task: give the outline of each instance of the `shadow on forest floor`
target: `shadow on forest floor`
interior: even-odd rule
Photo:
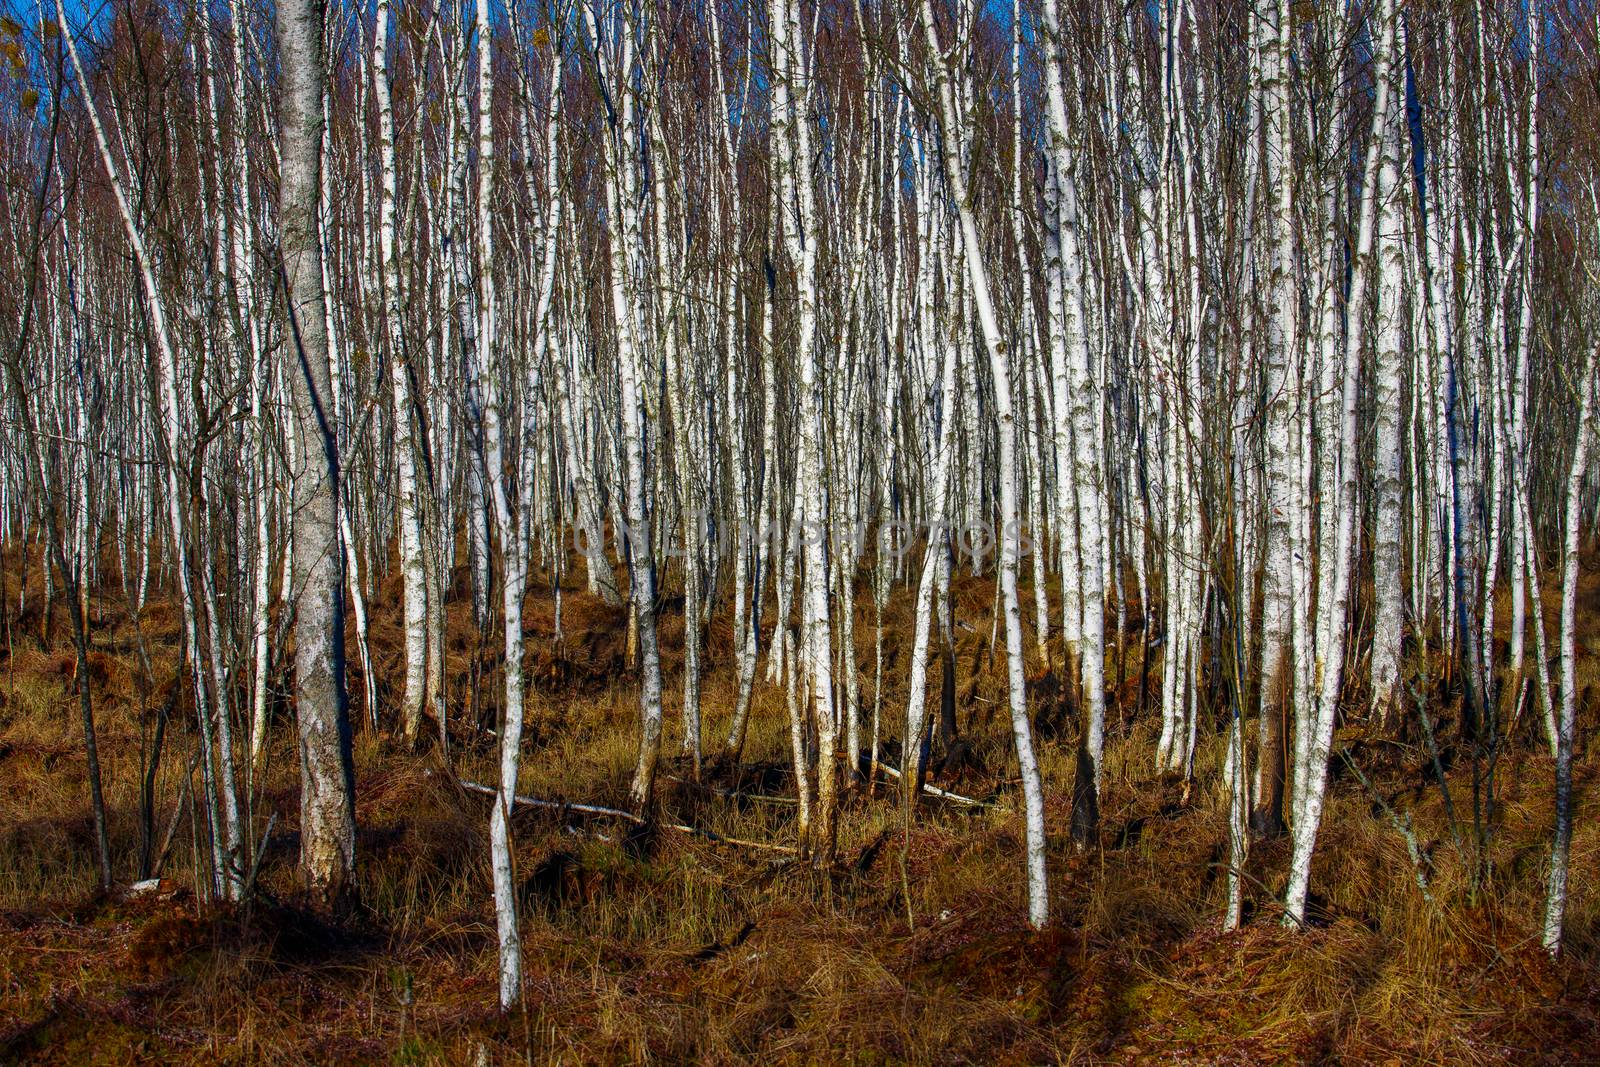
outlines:
[[[1474,894],[1422,749],[1347,723],[1336,743],[1413,823],[1429,870],[1431,903],[1420,894],[1404,842],[1354,776],[1337,773],[1316,858],[1313,928],[1289,932],[1278,920],[1287,841],[1258,842],[1245,868],[1246,927],[1224,933],[1226,806],[1215,792],[1224,746],[1206,733],[1193,786],[1152,772],[1154,706],[1139,718],[1136,669],[1122,670],[1106,763],[1100,848],[1077,854],[1066,839],[1074,741],[1069,713],[1042,744],[1055,925],[1037,934],[1026,926],[1021,837],[1003,708],[1003,662],[986,651],[993,587],[965,576],[958,581],[955,716],[965,754],[941,782],[986,804],[927,803],[908,826],[892,780],[844,800],[836,865],[822,869],[786,854],[663,830],[641,837],[619,822],[537,810],[515,818],[526,968],[525,1011],[499,1016],[484,800],[453,786],[435,752],[402,753],[387,735],[357,734],[358,904],[336,917],[297,904],[297,779],[288,707],[274,706],[273,744],[250,804],[255,834],[276,814],[251,904],[217,909],[197,902],[192,814],[178,807],[194,712],[176,703],[159,790],[159,824],[180,815],[164,881],[137,896],[93,892],[92,842],[72,700],[76,666],[59,623],[54,647],[39,648],[39,617],[12,618],[13,652],[0,651],[0,1062],[511,1062],[850,1062],[1573,1063],[1590,1057],[1600,1025],[1600,893],[1589,877],[1574,880],[1567,956],[1554,963],[1537,947],[1552,773],[1525,724],[1501,763],[1498,821],[1486,860],[1492,878]],[[536,582],[529,601],[530,733],[521,792],[625,807],[637,718],[621,611],[565,590],[559,641],[548,586]],[[141,619],[155,677],[140,676],[132,627],[109,596],[97,604],[91,668],[119,876],[129,881],[138,847],[138,751],[177,672],[177,613],[154,601]],[[795,834],[784,693],[758,680],[745,764],[709,768],[701,785],[681,758],[664,763],[659,813],[725,838],[792,846]],[[449,605],[451,706],[468,705],[477,654],[479,715],[455,713],[456,772],[492,782],[495,743],[470,727],[494,719],[494,641],[479,641],[462,604]],[[735,696],[729,620],[715,617],[707,645],[706,738],[721,741]],[[397,593],[391,577],[372,603],[371,643],[381,701],[392,701],[401,672]],[[1580,745],[1575,865],[1600,848],[1600,764]],[[902,648],[911,608],[897,600],[885,611],[885,723],[904,705]],[[669,694],[682,664],[682,607],[670,605],[662,627]],[[1600,575],[1586,574],[1584,609],[1600,627]],[[872,663],[872,617],[857,621],[860,662]],[[1043,670],[1034,671],[1036,700],[1052,701]],[[1448,781],[1464,791],[1469,769],[1456,765]]]

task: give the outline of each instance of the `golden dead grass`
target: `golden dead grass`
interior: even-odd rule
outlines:
[[[1536,947],[1552,780],[1548,757],[1520,744],[1502,764],[1499,819],[1480,886],[1453,845],[1436,786],[1421,784],[1415,761],[1372,766],[1376,786],[1411,818],[1431,862],[1430,904],[1418,890],[1404,842],[1349,776],[1336,780],[1315,865],[1315,928],[1291,933],[1275,921],[1287,843],[1258,844],[1248,864],[1250,924],[1222,933],[1224,809],[1212,790],[1223,748],[1209,733],[1198,756],[1200,787],[1153,775],[1150,717],[1111,732],[1101,848],[1078,856],[1064,839],[1072,770],[1070,731],[1043,741],[1057,925],[1040,935],[1026,929],[1021,848],[997,664],[987,653],[992,586],[966,577],[957,584],[959,718],[977,757],[959,787],[997,800],[979,811],[930,802],[910,826],[890,800],[850,797],[840,819],[840,861],[831,871],[667,832],[636,840],[611,823],[521,812],[515,822],[527,968],[526,1009],[503,1019],[495,1010],[495,944],[488,890],[485,801],[454,787],[433,754],[408,755],[363,730],[356,739],[361,909],[332,925],[295,907],[295,775],[287,721],[277,720],[270,762],[250,805],[257,835],[273,812],[280,822],[261,860],[261,898],[242,910],[197,908],[188,823],[182,824],[163,893],[131,901],[96,894],[70,658],[20,635],[0,673],[0,1062],[698,1063],[1489,1063],[1582,1062],[1600,1028],[1595,963],[1600,957],[1596,760],[1581,759],[1568,956],[1554,964]],[[631,676],[617,670],[620,616],[568,589],[559,648],[546,586],[530,597],[530,656],[546,681],[533,690],[521,792],[617,805],[626,798],[638,716]],[[136,841],[138,749],[156,697],[140,702],[128,619],[103,606],[92,673],[119,877],[130,877]],[[720,834],[792,842],[792,807],[713,796],[664,777],[663,810]],[[745,784],[753,791],[788,791],[784,695],[758,683]],[[373,644],[382,695],[399,683],[392,588],[374,602]],[[886,612],[886,724],[903,704],[905,599]],[[705,688],[707,749],[715,750],[734,699],[730,662],[718,652]],[[193,741],[192,708],[176,711],[160,794],[165,819]],[[176,619],[153,606],[144,619],[158,689],[173,678]],[[459,605],[451,604],[451,700],[460,708],[476,641]],[[493,781],[493,745],[461,721],[456,754],[462,776]],[[668,752],[675,752],[680,649],[668,648]],[[857,634],[869,699],[873,616],[866,596]],[[498,679],[489,660],[481,696],[491,710]]]

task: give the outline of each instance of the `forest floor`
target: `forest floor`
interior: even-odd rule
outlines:
[[[1078,855],[1066,839],[1074,738],[1046,683],[1033,686],[1047,793],[1054,926],[1036,934],[1026,924],[1022,839],[1003,704],[1003,657],[991,656],[993,585],[970,577],[957,583],[956,717],[971,756],[945,786],[989,802],[979,808],[930,800],[909,824],[886,790],[846,798],[834,867],[663,830],[642,838],[618,822],[522,811],[514,822],[524,912],[525,1010],[499,1015],[484,799],[458,788],[436,752],[403,753],[388,734],[401,677],[398,595],[391,577],[369,609],[382,730],[365,729],[358,656],[350,649],[356,763],[359,906],[333,920],[299,907],[295,886],[297,781],[291,709],[277,701],[267,765],[249,794],[254,837],[276,816],[249,905],[200,907],[186,811],[159,889],[137,895],[98,892],[67,613],[58,604],[52,644],[42,647],[37,564],[31,569],[28,612],[17,619],[18,558],[4,557],[8,646],[0,648],[0,1062],[55,1063],[820,1063],[1579,1063],[1600,1057],[1600,752],[1591,705],[1581,712],[1567,953],[1555,963],[1538,946],[1554,774],[1526,712],[1495,767],[1493,816],[1478,845],[1470,760],[1442,741],[1454,823],[1415,728],[1390,741],[1361,720],[1340,726],[1307,930],[1285,930],[1277,907],[1287,868],[1287,839],[1255,843],[1248,862],[1246,927],[1224,933],[1226,800],[1216,792],[1223,743],[1204,727],[1193,787],[1152,771],[1159,710],[1138,713],[1139,679],[1124,678],[1109,717],[1101,847]],[[623,614],[568,588],[558,642],[550,586],[536,584],[529,601],[530,712],[521,793],[622,806],[638,736],[636,693],[623,658]],[[152,600],[133,624],[114,579],[93,594],[91,673],[118,880],[132,882],[139,848],[140,759],[159,707],[180,686],[157,790],[157,833],[174,814],[195,738],[173,603]],[[793,844],[789,793],[783,692],[759,684],[738,799],[695,787],[681,758],[663,767],[661,809],[678,821],[750,841]],[[449,703],[466,708],[475,682],[489,723],[500,673],[457,596],[449,618]],[[716,618],[708,642],[706,747],[715,752],[733,701],[729,621]],[[911,605],[896,600],[885,614],[885,734],[901,719]],[[454,772],[493,783],[493,740],[457,715]],[[1580,626],[1585,678],[1600,676],[1600,574],[1586,574]],[[682,609],[669,603],[665,625],[669,752],[676,752]],[[857,625],[865,703],[871,705],[873,617],[869,603]],[[1386,806],[1414,827],[1427,870],[1428,895]],[[1455,712],[1441,700],[1438,729],[1447,738]],[[140,668],[139,633],[149,649],[149,678]]]

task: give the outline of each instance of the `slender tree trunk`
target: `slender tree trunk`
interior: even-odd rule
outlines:
[[[1021,536],[1020,511],[1017,499],[1016,432],[1008,349],[999,327],[964,169],[968,136],[957,116],[955,90],[939,46],[931,0],[925,0],[920,11],[929,54],[934,57],[945,170],[956,204],[968,275],[983,339],[989,356],[999,432],[1000,513],[1002,528],[1000,579],[1006,635],[1008,694],[1013,734],[1023,785],[1027,847],[1029,918],[1034,928],[1042,928],[1049,918],[1049,895],[1045,859],[1044,802],[1040,772],[1034,751],[1025,682],[1018,575]],[[1093,615],[1100,617],[1104,599],[1097,596],[1101,576],[1098,555],[1092,555],[1085,578],[1095,599]],[[1104,701],[1098,675],[1103,665],[1098,644],[1092,650],[1095,661],[1092,673],[1086,668],[1085,685],[1093,678],[1092,700]],[[1085,814],[1091,828],[1098,819],[1091,802]],[[1094,776],[1090,766],[1088,787],[1092,794]],[[1086,394],[1079,402],[1086,411],[1090,400]],[[1080,757],[1078,774],[1084,777],[1085,763]]]
[[[1562,677],[1555,766],[1555,816],[1542,936],[1543,946],[1554,955],[1561,951],[1568,891],[1570,852],[1573,827],[1573,755],[1577,706],[1576,657],[1576,610],[1583,489],[1594,439],[1595,371],[1597,356],[1592,350],[1586,360],[1578,388],[1581,399],[1576,441],[1567,479],[1563,552],[1560,656]]]

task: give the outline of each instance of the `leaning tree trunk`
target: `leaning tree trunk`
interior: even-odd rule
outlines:
[[[1048,888],[1045,858],[1044,802],[1040,773],[1032,741],[1031,723],[1027,706],[1018,579],[1020,528],[1015,452],[1016,438],[1008,346],[1000,330],[964,168],[968,135],[959,118],[954,83],[940,53],[933,9],[927,0],[921,6],[923,31],[936,67],[939,124],[945,139],[943,155],[948,180],[956,205],[967,273],[985,346],[990,359],[999,441],[999,492],[1003,541],[1000,576],[1006,632],[1008,700],[1024,798],[1029,915],[1033,927],[1042,928],[1048,919]]]

